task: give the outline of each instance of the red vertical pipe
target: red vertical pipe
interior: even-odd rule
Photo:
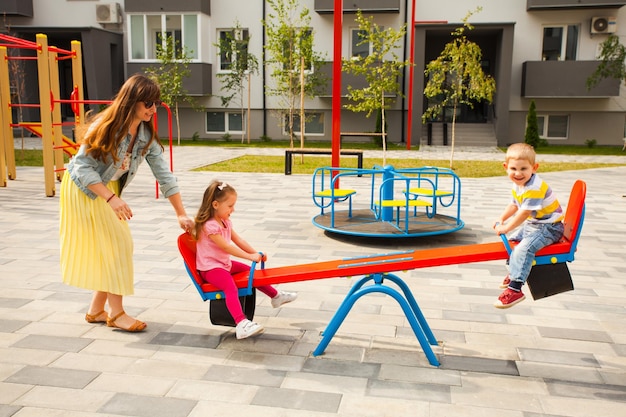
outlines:
[[[331,142],[332,146],[331,165],[334,167],[339,167],[341,136],[341,126],[340,122],[341,116],[341,81],[342,59],[342,31],[343,9],[343,0],[334,0],[334,40],[333,63],[332,100],[332,135]],[[339,186],[337,181],[336,186]]]
[[[409,53],[410,57],[408,90],[407,94],[408,98],[407,113],[407,150],[410,150],[411,146],[412,125],[413,113],[413,89],[414,75],[415,71],[414,68],[415,30],[415,17],[416,1],[412,0],[412,8],[410,24],[410,48]]]

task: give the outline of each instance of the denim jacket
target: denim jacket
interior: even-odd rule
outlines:
[[[109,155],[104,162],[87,154],[85,144],[81,145],[78,151],[70,161],[67,167],[70,177],[79,188],[91,199],[98,197],[87,186],[99,183],[107,184],[111,179],[123,161],[132,137],[129,133],[119,145],[117,149],[118,162],[114,165],[113,158]],[[123,190],[132,180],[135,176],[139,166],[145,158],[165,197],[169,197],[179,192],[177,181],[169,167],[160,144],[156,141],[152,142],[143,157],[142,152],[149,140],[148,133],[142,122],[139,127],[136,139],[132,151],[130,166],[126,180],[121,185]]]

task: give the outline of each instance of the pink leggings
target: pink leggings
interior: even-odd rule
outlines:
[[[233,275],[242,272],[251,270],[249,265],[236,261],[232,261],[232,266],[230,271],[221,268],[217,268],[206,271],[199,271],[202,278],[207,282],[213,285],[223,291],[225,296],[226,307],[233,318],[236,324],[245,319],[246,317],[242,309],[238,296],[238,290],[233,279]],[[270,285],[257,287],[259,290],[271,298],[277,296],[277,290]]]

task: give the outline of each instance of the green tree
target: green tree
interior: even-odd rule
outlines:
[[[586,83],[587,89],[591,89],[600,82],[603,78],[615,78],[622,81],[626,80],[626,46],[620,43],[617,35],[611,34],[605,41],[600,44],[601,48],[600,57],[600,63],[592,75],[587,79]]]
[[[526,120],[525,141],[528,144],[532,146],[536,149],[540,143],[540,138],[538,128],[538,123],[536,110],[536,106],[534,100],[531,100]]]
[[[342,71],[366,78],[366,87],[359,89],[348,86],[348,98],[350,102],[344,107],[354,112],[365,112],[367,118],[375,111],[380,111],[381,119],[380,126],[383,151],[383,164],[385,163],[386,137],[386,129],[385,110],[389,108],[391,102],[384,99],[386,94],[402,97],[402,92],[398,80],[404,67],[409,65],[409,61],[402,61],[395,52],[406,31],[406,24],[398,30],[391,28],[383,29],[374,22],[372,16],[364,17],[359,9],[355,19],[359,26],[359,36],[360,40],[357,45],[369,44],[371,52],[364,58],[356,57],[344,60],[342,64]]]
[[[187,91],[183,86],[183,80],[191,74],[189,67],[191,60],[192,51],[181,47],[179,42],[174,40],[172,36],[165,36],[160,44],[156,45],[156,57],[160,64],[159,66],[152,66],[145,69],[145,72],[156,80],[160,87],[161,91],[161,100],[173,108],[173,113],[176,119],[178,144],[180,145],[179,103],[187,102],[195,110],[203,110],[195,98],[189,95]]]
[[[299,0],[268,0],[267,2],[271,9],[267,20],[263,21],[267,35],[267,41],[265,47],[267,54],[267,62],[271,70],[272,84],[266,87],[266,95],[278,97],[278,115],[281,125],[284,124],[290,138],[290,146],[293,147],[294,139],[294,122],[299,121],[301,147],[304,146],[305,121],[304,112],[304,98],[314,96],[325,80],[322,74],[314,70],[320,67],[323,59],[322,55],[313,51],[314,39],[314,33],[311,28],[309,10],[304,8],[298,12]],[[300,111],[298,118],[296,111],[299,107]]]
[[[248,47],[250,39],[248,32],[243,30],[237,20],[232,31],[228,32],[222,32],[224,36],[217,45],[223,62],[228,62],[228,71],[224,72],[220,72],[216,75],[222,82],[221,91],[225,93],[221,97],[222,105],[227,108],[234,99],[240,107],[241,112],[242,124],[244,119],[245,95],[245,91],[248,91],[247,109],[248,119],[246,125],[247,139],[250,144],[250,137],[249,133],[250,125],[249,119],[250,111],[250,79],[253,74],[258,74],[259,68],[258,59],[250,52]],[[241,143],[244,143],[244,132],[242,128]]]
[[[437,102],[427,109],[422,117],[424,123],[440,114],[446,106],[452,106],[452,140],[450,158],[450,168],[453,168],[453,161],[455,141],[456,109],[461,103],[473,108],[474,102],[485,100],[491,104],[496,87],[495,80],[489,75],[484,73],[481,65],[482,51],[477,44],[467,39],[466,32],[472,30],[473,26],[468,23],[469,17],[483,9],[479,7],[473,12],[469,12],[463,20],[463,25],[452,32],[453,40],[445,45],[444,49],[438,58],[428,64],[425,73],[428,78],[424,93],[427,98],[440,98]]]

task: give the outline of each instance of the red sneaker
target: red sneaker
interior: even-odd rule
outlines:
[[[499,297],[497,301],[494,303],[494,307],[503,309],[505,308],[509,308],[517,304],[525,299],[525,295],[521,291],[517,292],[507,287]]]
[[[499,288],[503,288],[501,289],[507,288],[511,281],[509,276],[507,275],[503,281],[500,285]]]

